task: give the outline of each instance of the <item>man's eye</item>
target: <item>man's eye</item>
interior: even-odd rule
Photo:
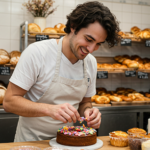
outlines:
[[[89,42],[90,42],[93,41],[88,39],[88,38],[85,39]]]

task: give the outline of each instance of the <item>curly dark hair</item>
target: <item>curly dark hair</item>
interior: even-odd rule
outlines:
[[[65,32],[69,34],[71,32],[71,28],[75,29],[75,34],[77,34],[80,29],[88,27],[88,25],[95,22],[95,21],[99,22],[102,26],[107,32],[107,36],[106,40],[109,46],[109,47],[113,47],[115,44],[119,42],[120,38],[120,37],[118,34],[119,30],[120,31],[119,27],[119,23],[116,19],[116,18],[110,11],[110,10],[101,3],[96,1],[92,1],[94,2],[88,2],[81,4],[78,5],[67,17],[68,21],[67,19],[66,27],[64,30]]]

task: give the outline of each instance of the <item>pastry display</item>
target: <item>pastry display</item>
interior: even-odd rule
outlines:
[[[142,30],[139,28],[135,26],[131,28],[131,31],[133,34],[134,35],[138,38],[145,39],[149,39],[150,37],[150,29],[146,28],[147,29]]]
[[[3,65],[9,63],[10,59],[9,54],[6,50],[2,49],[0,49],[0,65]]]
[[[126,55],[121,55],[123,56],[119,55],[117,56],[115,56],[114,59],[116,61],[119,63],[123,64],[121,65],[126,65],[128,69],[129,68],[138,69],[143,69],[150,70],[150,59],[148,58],[141,58],[140,56],[134,55],[130,56]]]
[[[109,104],[110,102],[110,98],[109,98],[106,96],[97,96],[95,99],[95,103],[100,104]]]
[[[46,33],[57,33],[57,30],[54,28],[49,27],[47,28],[46,28],[41,32]]]
[[[112,132],[108,135],[110,135],[110,141],[111,145],[119,147],[124,147],[128,146],[128,134],[126,132],[120,131],[116,131]]]
[[[75,146],[86,146],[95,144],[97,142],[97,138],[96,131],[95,129],[89,127],[85,127],[83,123],[83,126],[64,126],[58,130],[57,135],[56,141],[60,144],[64,145]]]
[[[3,102],[4,97],[6,92],[6,88],[4,86],[0,85],[0,104],[4,103]]]
[[[21,52],[17,51],[12,51],[10,54],[10,64],[14,65],[18,65],[17,64],[21,55]]]
[[[136,101],[134,102],[141,101],[146,101],[144,102],[149,101],[150,103],[150,93],[146,92],[138,92],[133,89],[120,87],[121,88],[117,88],[116,91],[108,91],[104,88],[100,88],[102,87],[96,89],[96,96],[95,94],[92,98],[91,96],[91,101],[96,103],[97,104],[108,104],[112,101],[113,102],[123,102],[121,101],[127,102],[131,102]]]

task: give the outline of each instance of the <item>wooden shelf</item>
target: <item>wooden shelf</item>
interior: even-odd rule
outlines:
[[[28,34],[28,38],[35,38],[37,34],[38,35],[48,35],[50,39],[53,38],[60,38],[60,36],[64,36],[67,34],[65,33],[55,33],[57,34],[53,33],[48,34],[50,33],[44,33],[38,32],[40,33],[34,32],[32,32]],[[25,34],[23,34],[22,37],[23,39],[25,36]]]

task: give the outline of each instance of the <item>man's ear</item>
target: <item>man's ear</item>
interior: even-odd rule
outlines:
[[[71,33],[74,33],[75,31],[75,29],[71,28]]]

